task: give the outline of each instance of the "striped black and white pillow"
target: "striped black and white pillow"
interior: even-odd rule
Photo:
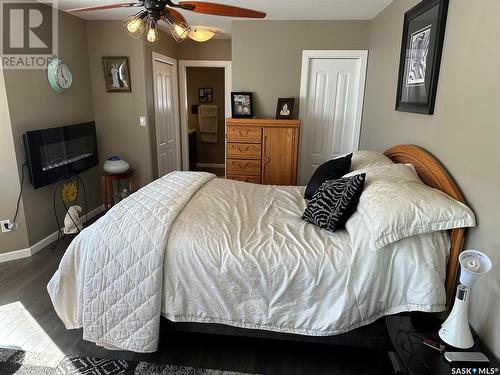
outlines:
[[[365,178],[366,174],[362,173],[351,177],[325,181],[308,203],[302,218],[306,221],[319,227],[333,232],[344,227],[345,224],[349,218],[355,211],[364,187]]]

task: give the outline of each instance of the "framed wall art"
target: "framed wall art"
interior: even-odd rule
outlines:
[[[424,0],[404,14],[404,19],[396,103],[396,110],[401,111],[428,114],[433,114],[434,110],[445,30],[448,7],[448,0]]]
[[[200,88],[199,91],[199,102],[202,103],[206,103],[213,102],[213,92],[212,88]]]
[[[103,66],[106,86],[107,92],[131,92],[130,72],[129,68],[128,57],[124,56],[115,56],[111,57],[102,57]]]

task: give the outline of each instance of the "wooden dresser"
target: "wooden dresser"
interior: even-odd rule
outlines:
[[[231,118],[226,120],[226,138],[227,142],[226,163],[226,178],[231,179],[261,184],[280,185],[296,185],[297,175],[297,166],[300,120],[250,119],[235,119]]]

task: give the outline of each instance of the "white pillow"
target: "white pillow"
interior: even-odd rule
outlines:
[[[361,173],[366,173],[365,186],[358,205],[356,214],[361,214],[370,231],[374,248],[378,249],[404,238],[420,234],[449,229],[475,226],[475,220],[474,213],[465,205],[457,201],[441,191],[425,185],[419,178],[413,166],[404,164],[395,164],[354,171],[343,177],[347,177]],[[355,235],[356,228],[349,226],[349,220],[346,224],[346,228],[351,235]]]
[[[350,171],[355,171],[361,169],[369,168],[374,167],[394,164],[391,159],[390,159],[382,153],[374,151],[357,151],[353,152],[353,156],[351,160],[351,166]]]

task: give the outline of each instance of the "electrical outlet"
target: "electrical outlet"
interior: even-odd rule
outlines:
[[[13,222],[10,219],[1,221],[0,220],[0,224],[2,232],[9,232],[17,228],[17,223]]]
[[[146,117],[142,116],[140,117],[139,118],[139,124],[141,127],[145,127],[147,125],[146,122]]]

